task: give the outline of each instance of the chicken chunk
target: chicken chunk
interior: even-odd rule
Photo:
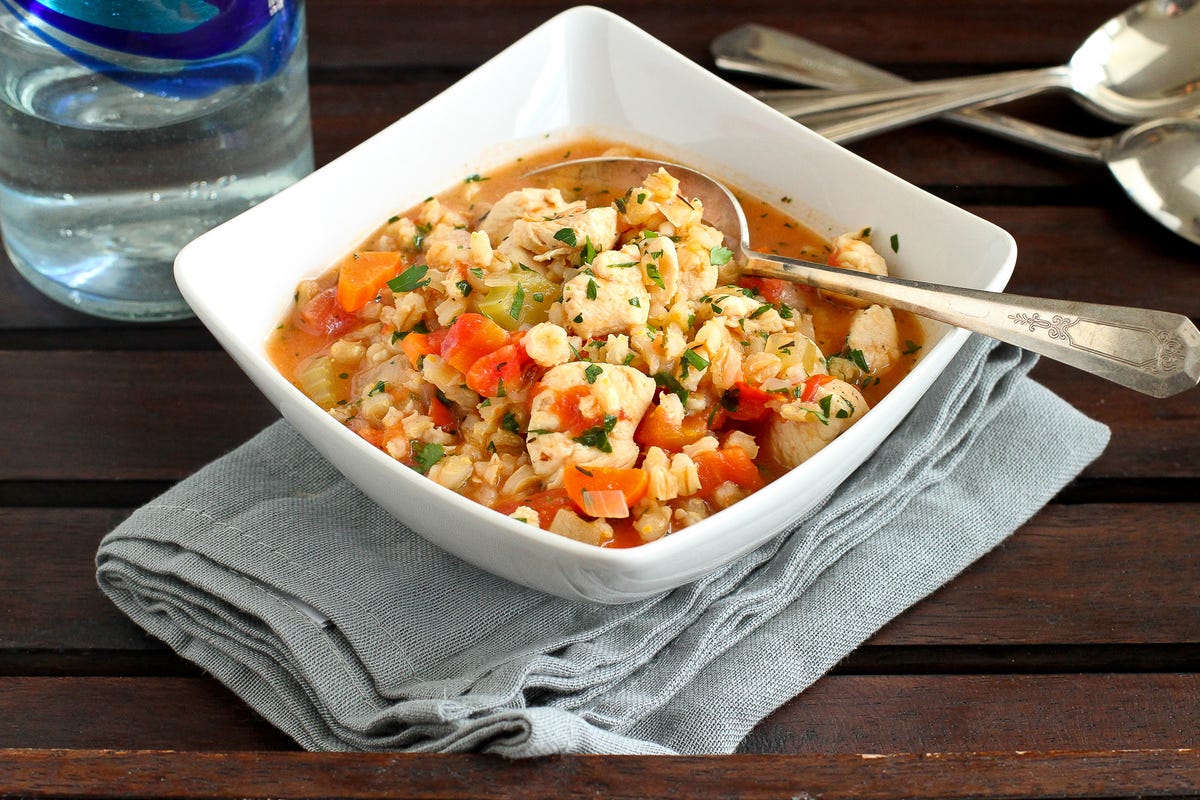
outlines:
[[[543,217],[532,218],[524,217],[514,221],[507,239],[510,244],[535,254],[536,260],[544,260],[569,252],[578,253],[589,241],[596,252],[612,249],[617,240],[616,211],[610,207],[572,209],[548,219]]]
[[[547,371],[534,392],[528,428],[527,447],[534,470],[550,489],[561,485],[563,466],[568,463],[583,467],[597,466],[626,468],[635,465],[640,449],[634,439],[634,432],[651,403],[656,387],[653,379],[631,367],[575,361],[554,367]]]
[[[874,275],[887,276],[888,272],[886,261],[869,243],[853,234],[842,234],[835,239],[828,263],[832,266]],[[856,308],[866,308],[870,303],[848,295],[829,292],[821,292],[826,299]]]
[[[860,351],[871,375],[879,375],[888,371],[899,359],[901,354],[898,331],[892,309],[878,305],[873,305],[867,308],[854,313],[846,340],[846,349],[852,351]]]
[[[569,206],[558,189],[523,188],[507,194],[494,205],[480,224],[478,228],[487,234],[493,247],[497,246],[509,233],[517,219],[541,219],[559,214]]]
[[[563,283],[562,288],[562,304],[563,316],[569,328],[575,333],[587,339],[628,332],[634,327],[646,323],[650,309],[650,295],[643,284],[641,272],[627,254],[617,251],[607,251],[598,255],[590,268]],[[620,263],[627,266],[612,266]]]
[[[841,380],[833,379],[820,386],[814,402],[793,401],[781,407],[779,415],[772,418],[767,433],[767,447],[771,456],[783,466],[790,469],[809,459],[857,421],[868,409],[867,403],[856,387]]]

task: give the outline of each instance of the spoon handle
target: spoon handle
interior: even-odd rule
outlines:
[[[716,65],[721,68],[796,83],[835,89],[860,89],[893,87],[908,84],[905,79],[874,66],[801,37],[760,24],[746,24],[720,35],[713,40],[711,48]],[[973,106],[945,115],[953,122],[1013,141],[1070,157],[1094,162],[1102,160],[1104,141],[1067,134],[994,111]],[[757,97],[771,105],[774,92],[756,92]],[[854,139],[874,131],[856,132]],[[851,136],[839,140],[847,143]]]
[[[1200,380],[1200,330],[1184,315],[1152,310],[1049,299],[967,289],[861,273],[808,262],[750,251],[744,269],[747,274],[783,279],[884,304],[979,333],[1038,353],[1154,397],[1167,397],[1195,386]]]
[[[887,88],[847,90],[825,89],[787,91],[776,95],[772,105],[783,113],[793,117],[852,109],[900,100],[925,100],[933,109],[932,114],[983,103],[1005,101],[1047,89],[1069,87],[1069,74],[1064,67],[1052,67],[959,78],[914,82]],[[914,110],[924,107],[919,103],[908,106]]]

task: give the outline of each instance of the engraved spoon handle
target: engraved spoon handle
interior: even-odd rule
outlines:
[[[1186,316],[1168,312],[973,290],[854,272],[747,250],[744,271],[757,276],[781,278],[887,305],[979,333],[1021,347],[1155,397],[1165,397],[1187,390],[1200,382],[1200,331]]]

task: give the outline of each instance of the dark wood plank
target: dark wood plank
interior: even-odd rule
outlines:
[[[1061,798],[1179,797],[1193,793],[1200,778],[1200,754],[1192,749],[1122,751],[1109,749],[1083,752],[938,753],[875,755],[824,755],[705,757],[568,756],[514,762],[486,756],[132,751],[124,750],[0,750],[0,790],[31,797],[125,798],[130,797],[219,798],[274,797],[319,798],[323,797],[501,800],[522,800],[605,797],[615,800],[675,800],[684,786],[688,795],[759,800],[818,797],[833,800],[892,800],[900,798],[1007,798],[1052,795]]]
[[[31,747],[220,750],[262,750],[295,749],[297,745],[255,713],[215,679],[207,678],[44,678],[0,677],[0,747]]]
[[[10,456],[0,461],[0,480],[174,480],[188,474],[265,427],[278,415],[223,352],[174,352],[0,351],[0,369],[7,386],[20,386],[22,391],[0,393],[0,433]]]
[[[761,722],[741,746],[749,752],[860,753],[1033,750],[1186,747],[1195,745],[1195,731],[1200,730],[1200,673],[1179,674],[846,676],[827,676]]]
[[[1088,645],[1132,646],[1200,643],[1200,557],[1200,504],[1182,503],[1164,507],[1149,504],[1050,506],[1035,517],[1031,523],[925,601],[912,608],[870,640],[867,647],[949,647]],[[63,663],[105,674],[105,653],[126,654],[111,669],[132,669],[133,652],[163,648],[119,612],[95,587],[93,557],[99,539],[127,513],[122,509],[0,508],[0,529],[8,533],[0,559],[0,650],[12,653],[10,671],[20,668],[19,653],[60,653]],[[81,655],[67,663],[70,652]]]
[[[739,24],[751,21],[787,29],[876,64],[973,66],[960,74],[988,71],[988,65],[1062,64],[1093,29],[1126,7],[1124,0],[1092,0],[1085,4],[1063,0],[1024,1],[1018,14],[1006,0],[985,0],[966,5],[948,0],[923,1],[918,14],[909,5],[829,0],[805,3],[802,9],[765,0],[732,4],[697,4],[679,0],[657,3],[597,2],[654,35],[696,62],[708,65],[710,39]],[[403,68],[407,69],[458,68],[479,64],[560,11],[577,4],[566,0],[525,1],[518,3],[482,3],[463,0],[435,4],[371,0],[309,0],[310,62],[319,69]]]
[[[1194,732],[1200,728],[1200,673],[1156,675],[1005,675],[827,676],[764,720],[741,745],[745,752],[818,753],[864,753],[1176,748],[1194,746]],[[211,678],[33,678],[0,677],[0,747],[224,750],[293,748],[293,744]]]

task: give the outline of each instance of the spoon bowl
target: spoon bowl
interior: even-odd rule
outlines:
[[[1200,186],[1194,172],[1200,164],[1200,122],[1192,118],[1153,120],[1111,137],[1091,138],[1061,132],[980,106],[948,113],[948,118],[960,124],[1057,155],[1105,164],[1133,201],[1164,227],[1196,244],[1200,244]],[[719,66],[752,74],[831,88],[861,88],[905,85],[903,79],[803,38],[761,25],[744,25],[713,41],[714,58]],[[846,143],[905,124],[903,120],[883,114],[847,115],[839,118],[831,113],[818,123],[809,119],[809,127],[834,141]],[[776,105],[776,93],[758,93],[767,104]]]
[[[685,200],[698,199],[703,205],[704,221],[721,231],[736,263],[746,274],[787,280],[903,310],[989,336],[1063,362],[1151,396],[1166,397],[1190,388],[1200,382],[1200,330],[1185,316],[1168,312],[995,293],[867,274],[752,250],[743,208],[726,186],[708,175],[680,164],[641,158],[601,157],[569,161],[531,172],[526,177],[550,184],[616,186],[638,185],[647,175],[663,167],[680,181],[679,193]]]
[[[1066,65],[953,79],[918,82],[887,88],[842,91],[823,89],[776,92],[771,103],[789,116],[800,117],[911,99],[903,108],[905,122],[913,122],[953,110],[983,103],[1005,102],[1046,90],[1069,90],[1094,112],[1117,123],[1134,123],[1156,118],[1200,113],[1200,59],[1196,43],[1200,42],[1200,3],[1144,0],[1106,22],[1086,39]]]

